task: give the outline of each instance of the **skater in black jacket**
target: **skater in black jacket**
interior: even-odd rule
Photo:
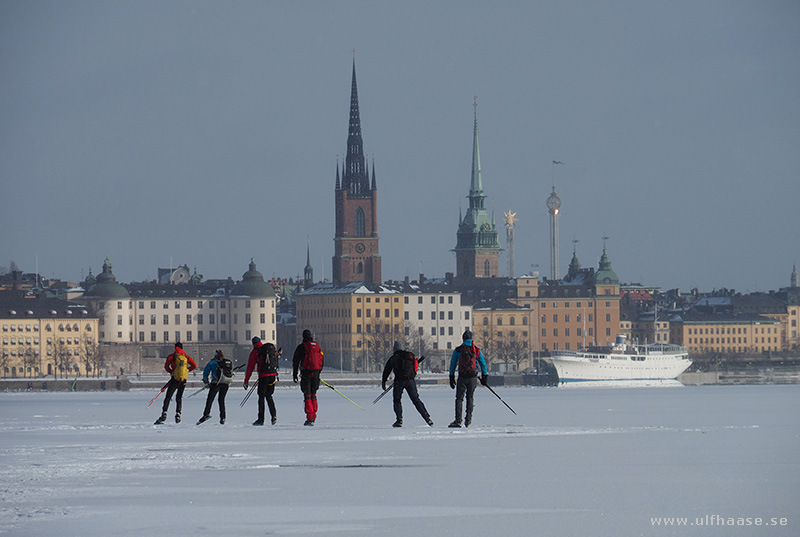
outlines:
[[[383,371],[381,387],[385,391],[389,375],[394,371],[393,396],[393,404],[396,420],[393,427],[402,427],[403,421],[403,415],[401,398],[404,390],[407,392],[414,406],[429,426],[434,425],[430,416],[419,396],[415,380],[419,362],[411,352],[404,350],[399,342],[395,342],[393,349],[394,353],[387,361]]]

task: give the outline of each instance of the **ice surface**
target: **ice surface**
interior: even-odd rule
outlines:
[[[99,393],[0,393],[0,534],[41,536],[270,535],[388,536],[479,535],[616,535],[799,535],[800,501],[800,386],[730,386],[662,388],[495,388],[517,412],[515,417],[485,388],[478,388],[473,426],[468,429],[447,429],[453,417],[453,391],[446,387],[420,387],[420,394],[434,420],[434,427],[428,427],[404,398],[405,428],[394,429],[390,395],[372,405],[379,388],[339,388],[367,410],[362,411],[330,390],[320,388],[318,425],[303,428],[302,395],[294,385],[277,388],[278,425],[253,428],[257,408],[254,398],[239,409],[244,390],[230,389],[227,424],[219,425],[215,406],[213,419],[198,427],[205,395],[184,400],[183,422],[153,426],[161,401],[146,409],[154,391]],[[786,517],[786,526],[720,526],[719,519]],[[653,525],[654,517],[686,517],[690,527]],[[715,526],[696,525],[712,514]]]

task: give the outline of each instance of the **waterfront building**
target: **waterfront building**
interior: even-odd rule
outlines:
[[[192,277],[181,279],[184,283],[169,283],[145,282],[126,286],[117,282],[108,258],[95,282],[80,300],[98,313],[98,338],[101,343],[114,346],[114,352],[123,369],[138,372],[156,372],[177,341],[182,342],[187,352],[201,363],[208,362],[218,348],[234,359],[240,359],[249,352],[251,338],[257,336],[266,341],[276,341],[276,298],[273,288],[266,282],[253,261],[238,283],[228,280],[204,282]],[[161,275],[167,281],[175,281],[174,275]]]
[[[98,317],[86,306],[64,300],[15,291],[0,291],[0,370],[4,378],[11,377],[37,378],[45,376],[89,376],[97,373],[101,365],[98,342]]]
[[[298,334],[306,329],[310,330],[325,354],[326,366],[359,372],[373,372],[382,371],[383,364],[391,353],[394,341],[404,341],[404,300],[399,292],[383,286],[369,287],[361,282],[352,282],[340,286],[330,283],[320,283],[296,295],[296,325]]]

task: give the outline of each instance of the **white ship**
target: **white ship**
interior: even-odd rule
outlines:
[[[617,336],[614,346],[594,346],[575,351],[552,351],[551,360],[557,371],[560,382],[593,381],[667,380],[675,378],[691,366],[692,361],[688,358],[688,352],[685,347],[669,344],[653,344],[638,346],[625,344],[625,336]]]

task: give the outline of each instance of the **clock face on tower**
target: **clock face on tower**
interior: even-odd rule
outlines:
[[[365,250],[365,245],[362,243],[357,243],[355,247],[356,252],[360,254],[364,252]]]

